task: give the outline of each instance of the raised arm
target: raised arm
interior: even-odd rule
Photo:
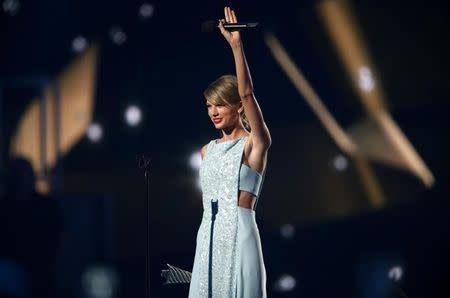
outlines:
[[[238,89],[241,99],[243,107],[251,128],[251,133],[250,138],[252,141],[253,147],[258,147],[261,149],[267,149],[271,144],[271,138],[269,130],[266,124],[265,124],[262,112],[254,95],[253,88],[253,84],[247,62],[245,56],[242,42],[239,31],[233,31],[231,32],[223,28],[223,22],[232,23],[237,23],[237,19],[234,11],[229,7],[224,7],[225,20],[220,20],[219,25],[221,32],[230,45],[231,46],[235,62],[237,81],[238,79]]]

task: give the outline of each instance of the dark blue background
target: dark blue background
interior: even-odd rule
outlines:
[[[152,297],[187,297],[187,286],[163,287],[159,273],[167,262],[190,270],[193,261],[195,238],[201,215],[201,195],[195,186],[196,172],[190,169],[188,162],[189,155],[211,139],[221,137],[208,119],[202,95],[203,89],[221,74],[235,72],[230,48],[220,35],[200,33],[200,25],[203,20],[220,18],[224,4],[235,8],[240,20],[256,20],[262,25],[259,30],[243,34],[245,48],[255,87],[255,93],[273,138],[267,174],[257,213],[268,276],[269,297],[388,297],[385,293],[373,296],[379,283],[388,284],[386,268],[398,263],[404,266],[404,279],[400,285],[410,297],[448,297],[450,293],[448,282],[450,261],[448,237],[449,121],[449,15],[440,1],[350,1],[387,98],[390,112],[435,176],[437,184],[431,189],[425,189],[418,179],[405,172],[374,164],[375,170],[387,197],[386,208],[376,211],[371,208],[353,167],[342,173],[337,173],[329,163],[339,151],[318,120],[273,59],[262,38],[266,30],[275,33],[341,125],[347,127],[364,117],[365,113],[315,11],[318,1],[150,1],[155,9],[154,16],[146,21],[137,17],[141,1],[23,0],[17,16],[0,13],[0,77],[3,83],[3,107],[1,117],[1,165],[7,164],[9,141],[18,120],[36,91],[32,88],[11,88],[5,81],[30,77],[55,77],[77,56],[71,50],[71,42],[79,34],[100,45],[94,119],[104,126],[104,139],[97,145],[84,138],[61,161],[61,192],[54,195],[61,200],[96,196],[109,198],[113,220],[105,228],[112,232],[107,263],[117,269],[121,282],[120,297],[145,297],[146,230],[147,220],[144,176],[137,168],[137,159],[142,153],[152,157],[150,193],[150,252]],[[143,124],[131,129],[123,121],[124,108],[130,104],[139,105],[143,111]],[[277,293],[273,291],[276,280],[284,272],[296,277],[297,285],[291,293]],[[128,35],[124,46],[113,45],[108,35],[112,25],[120,25]],[[297,228],[294,240],[283,240],[279,234],[280,225],[291,223]],[[69,224],[83,230],[83,226],[72,220]],[[100,252],[98,258],[106,262]],[[2,175],[8,170],[3,166]]]

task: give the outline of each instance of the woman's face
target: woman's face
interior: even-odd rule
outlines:
[[[231,106],[219,104],[215,105],[208,102],[206,102],[207,109],[208,111],[208,115],[215,126],[216,129],[223,129],[234,125],[239,119],[239,109],[238,105],[233,105]]]

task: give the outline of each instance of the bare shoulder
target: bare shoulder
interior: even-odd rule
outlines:
[[[205,156],[208,144],[206,144],[202,146],[201,151],[201,157],[203,161],[204,156]]]

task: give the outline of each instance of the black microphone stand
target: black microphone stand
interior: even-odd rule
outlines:
[[[151,158],[146,156],[142,156],[139,160],[138,165],[140,169],[144,170],[144,173],[146,181],[146,298],[149,298],[150,293],[149,264],[149,228],[150,224],[149,215],[149,211],[150,189],[150,166]]]

